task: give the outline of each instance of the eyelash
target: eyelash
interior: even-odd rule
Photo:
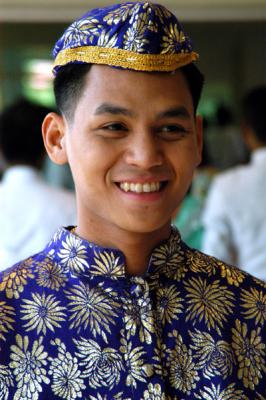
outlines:
[[[167,124],[157,127],[154,128],[154,134],[166,140],[177,140],[182,138],[188,131],[182,125],[174,124]],[[106,125],[101,128],[103,131],[108,132],[108,136],[113,137],[122,137],[119,135],[122,135],[129,130],[126,125],[122,123],[116,122],[118,123],[111,123]]]

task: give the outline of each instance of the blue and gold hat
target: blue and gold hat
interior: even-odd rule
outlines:
[[[185,33],[177,18],[163,6],[146,1],[147,2],[127,2],[91,10],[69,26],[56,44],[53,53],[55,59],[53,71],[55,75],[60,68],[70,63],[82,63],[103,64],[111,66],[140,71],[173,71],[196,60],[199,55],[193,51],[191,40]]]

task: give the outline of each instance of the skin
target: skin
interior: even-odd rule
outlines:
[[[202,136],[201,121],[199,117],[195,117],[191,95],[182,73],[178,69],[174,74],[164,73],[146,73],[115,69],[108,66],[93,65],[86,77],[83,93],[78,102],[72,119],[68,120],[63,116],[51,113],[45,118],[43,125],[43,135],[46,148],[51,159],[58,164],[69,163],[72,172],[76,190],[78,217],[77,235],[102,246],[119,248],[125,254],[127,272],[133,275],[145,273],[151,251],[161,241],[169,237],[171,229],[171,216],[182,200],[191,182],[194,170],[201,160]],[[157,182],[163,183],[163,188],[157,193],[140,193],[124,192],[118,185],[122,182],[146,183]]]

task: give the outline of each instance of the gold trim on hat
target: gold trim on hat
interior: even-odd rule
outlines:
[[[60,51],[54,61],[54,67],[63,66],[69,63],[77,61],[94,64],[102,64],[140,71],[150,71],[167,72],[175,70],[198,59],[199,55],[195,52],[183,52],[176,54],[144,54],[122,49],[114,48],[107,48],[96,46],[82,46],[84,47],[70,48]]]

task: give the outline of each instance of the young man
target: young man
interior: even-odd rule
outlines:
[[[74,178],[77,196],[78,227],[60,229],[42,253],[18,264],[1,275],[1,389],[2,398],[27,399],[88,399],[92,400],[115,399],[261,399],[265,398],[265,312],[266,291],[263,283],[240,271],[187,247],[181,240],[178,232],[171,228],[171,216],[186,192],[201,156],[201,121],[195,114],[203,78],[193,63],[197,56],[192,50],[190,41],[173,15],[163,7],[149,2],[130,2],[91,11],[68,28],[55,47],[55,90],[60,114],[49,113],[43,124],[43,136],[48,153],[57,164],[69,162]]]

